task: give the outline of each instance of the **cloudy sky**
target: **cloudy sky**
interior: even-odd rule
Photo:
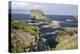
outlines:
[[[40,9],[45,13],[43,14],[52,15],[78,15],[78,13],[77,9],[78,9],[77,5],[66,4],[62,4],[48,3],[44,3],[30,2],[26,2],[18,1],[14,1],[16,2],[12,2],[12,13],[19,14],[30,14],[31,13],[30,10],[35,9]]]

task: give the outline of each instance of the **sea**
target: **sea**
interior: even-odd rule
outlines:
[[[78,26],[78,22],[74,16],[69,16],[71,15],[67,16],[69,15],[45,15],[49,17],[48,18],[52,21],[60,21],[61,22],[61,26],[65,26],[68,27],[66,26],[71,27],[77,27]],[[11,18],[19,21],[28,21],[26,20],[31,19],[31,15],[29,14],[13,14],[12,13]]]

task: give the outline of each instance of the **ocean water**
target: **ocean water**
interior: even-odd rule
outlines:
[[[30,14],[11,14],[11,18],[17,20],[26,20],[31,18]]]
[[[66,21],[67,19],[74,20],[75,20],[74,16],[70,16],[62,15],[45,15],[49,17],[49,19],[56,21]],[[11,17],[17,20],[23,20],[31,18],[31,15],[29,14],[12,14]]]
[[[75,16],[71,16],[61,15],[46,15],[48,16],[50,20],[55,21],[60,21],[62,23],[59,25],[66,27],[66,26],[73,27],[77,27],[78,25],[78,21],[73,17]],[[29,14],[13,14],[12,13],[11,18],[19,21],[26,21],[31,18],[31,15]]]

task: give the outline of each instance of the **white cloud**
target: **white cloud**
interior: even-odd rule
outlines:
[[[40,9],[43,8],[39,5],[35,5],[30,9]]]

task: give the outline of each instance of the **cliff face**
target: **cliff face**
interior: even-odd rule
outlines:
[[[35,39],[35,36],[34,36],[27,32],[25,32],[22,30],[17,30],[13,29],[11,33],[11,44],[12,46],[11,51],[14,52],[24,52],[26,48],[26,52],[27,51],[31,49],[29,48],[36,45]],[[31,45],[32,45],[33,46],[31,46]]]
[[[28,25],[22,22],[18,22],[14,20],[12,20],[11,25],[11,30],[10,43],[10,52],[16,53],[14,52],[18,53],[19,52],[26,52],[30,50],[30,48],[35,46],[36,44],[36,31],[37,31],[35,27],[31,26]]]
[[[56,50],[60,50],[71,49],[77,49],[78,47],[78,42],[76,41],[78,41],[77,37],[78,39],[77,35],[73,35],[75,36],[67,37],[63,40],[56,46]]]
[[[43,11],[42,11],[39,9],[35,9],[31,10],[32,15],[31,13],[32,18],[34,18],[38,20],[47,20],[48,18],[48,17],[44,15]]]
[[[12,43],[14,43],[16,41],[16,42],[19,41],[22,43],[22,42],[26,43],[24,44],[28,46],[29,44],[30,46],[30,42],[31,43],[35,44],[35,36],[34,36],[29,33],[25,32],[21,30],[15,30],[11,32]],[[15,38],[15,41],[14,40]]]
[[[60,50],[73,49],[77,49],[78,47],[78,41],[77,43],[78,39],[77,30],[70,30],[68,29],[63,32],[58,32],[58,34],[56,40],[59,42],[55,49],[56,50]]]

